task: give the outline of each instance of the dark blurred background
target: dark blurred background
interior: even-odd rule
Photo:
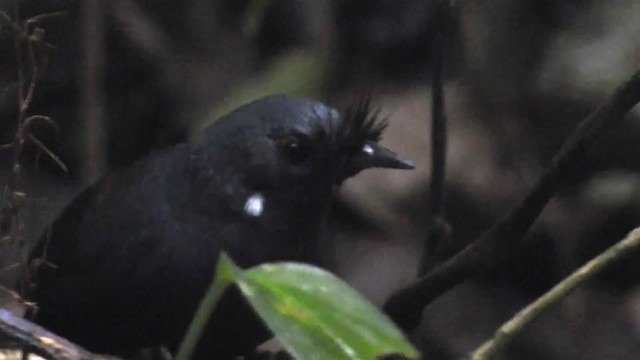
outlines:
[[[37,55],[43,59],[30,113],[50,116],[59,126],[58,131],[42,123],[29,130],[67,165],[66,172],[39,147],[27,142],[20,156],[22,171],[16,188],[27,195],[16,217],[12,217],[0,240],[0,301],[17,312],[21,308],[9,290],[23,275],[25,252],[75,193],[104,173],[127,165],[149,152],[196,136],[201,128],[234,107],[273,92],[314,97],[341,108],[370,91],[391,124],[383,142],[417,163],[415,172],[369,171],[344,184],[333,219],[334,269],[377,304],[415,277],[428,226],[427,202],[430,171],[430,84],[438,23],[435,0],[83,0],[19,0],[18,20],[59,11],[67,12],[32,25],[44,29],[44,39],[50,46]],[[445,92],[449,131],[447,166],[446,215],[453,228],[452,241],[460,247],[507,213],[525,194],[575,125],[640,66],[640,2],[633,0],[468,0],[454,2],[446,47]],[[548,206],[513,259],[500,271],[454,289],[427,308],[415,339],[428,359],[453,359],[470,351],[491,335],[498,325],[579,265],[618,240],[640,221],[640,110],[637,106],[622,125],[602,135],[575,177]],[[636,254],[568,297],[530,326],[509,348],[508,359],[637,359],[640,351],[640,254]],[[0,142],[12,143],[19,113],[16,98],[17,65],[12,28],[5,25],[0,28]],[[12,150],[0,149],[0,171],[6,180],[15,159]],[[15,1],[0,0],[0,10],[15,19]]]

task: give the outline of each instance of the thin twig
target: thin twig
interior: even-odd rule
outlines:
[[[630,232],[626,237],[584,265],[515,315],[512,319],[502,325],[496,332],[493,338],[483,344],[470,355],[472,360],[489,360],[502,351],[510,342],[512,338],[520,333],[522,329],[543,312],[561,300],[580,285],[597,275],[616,261],[640,247],[640,226]]]
[[[68,13],[67,11],[55,11],[57,12],[46,13],[37,15],[27,19],[26,23],[29,24],[39,23],[47,21],[53,19],[63,17],[64,17],[69,14]]]
[[[0,13],[3,23],[9,22],[14,33],[14,47],[16,62],[17,81],[15,85],[17,89],[17,123],[14,137],[10,146],[12,150],[12,167],[4,192],[4,199],[5,203],[0,210],[0,234],[7,234],[13,228],[18,229],[11,235],[24,250],[26,245],[19,215],[19,211],[26,201],[26,194],[19,189],[22,170],[21,158],[26,141],[30,139],[37,147],[55,161],[66,172],[66,167],[56,155],[30,133],[30,126],[36,122],[43,122],[54,127],[57,131],[57,126],[51,118],[43,115],[29,115],[34,99],[37,85],[40,79],[41,73],[46,64],[46,54],[42,54],[41,50],[45,51],[48,44],[44,41],[45,30],[37,26],[38,22],[61,16],[63,12],[57,12],[39,15],[25,21],[20,20],[20,1],[14,1],[14,18],[12,19],[4,12]],[[26,256],[25,250],[22,256]],[[23,264],[27,262],[25,257]]]
[[[22,93],[20,96],[22,100],[20,106],[20,117],[21,125],[23,124],[26,118],[27,112],[32,101],[35,92],[35,88],[38,80],[39,74],[39,67],[36,59],[32,41],[29,38],[29,30],[28,25],[25,25],[22,31],[21,37],[23,37],[27,40],[25,42],[27,46],[28,56],[31,67],[31,77],[26,95],[22,99]]]
[[[9,206],[11,206],[11,195],[16,189],[17,184],[20,171],[20,159],[22,151],[23,138],[22,137],[21,126],[24,119],[23,104],[24,100],[23,96],[24,90],[24,74],[22,57],[22,43],[24,35],[22,27],[15,22],[13,22],[14,38],[14,48],[16,59],[18,79],[17,84],[18,89],[17,93],[18,111],[18,118],[17,127],[12,147],[13,151],[13,161],[12,170],[8,178],[6,193],[9,197]],[[16,20],[19,16],[18,3],[16,0],[15,11]]]
[[[16,59],[18,78],[17,86],[18,86],[17,98],[18,106],[18,116],[17,127],[12,146],[13,154],[13,163],[5,191],[5,196],[7,196],[7,210],[2,213],[10,213],[16,216],[19,205],[14,196],[19,193],[18,188],[19,178],[21,174],[21,165],[20,161],[27,131],[26,124],[31,121],[28,116],[28,112],[33,98],[40,71],[33,46],[33,42],[30,38],[28,22],[19,22],[19,7],[16,1],[14,14],[15,18],[12,22],[14,33],[14,47]],[[26,44],[31,73],[28,87],[25,95],[25,77],[23,59],[23,45]],[[3,218],[0,222],[6,225],[11,220]],[[34,119],[40,117],[45,117],[37,115],[30,117]],[[3,230],[9,227],[3,226]]]
[[[11,227],[12,222],[16,219],[19,206],[16,195],[20,193],[18,190],[19,179],[21,174],[21,165],[20,160],[25,139],[23,125],[27,116],[28,107],[30,102],[31,96],[25,96],[24,89],[24,76],[23,53],[22,48],[24,40],[28,38],[28,30],[22,24],[18,22],[19,14],[19,8],[18,3],[16,0],[14,13],[15,19],[11,20],[14,33],[14,47],[16,59],[18,79],[17,85],[18,87],[17,97],[18,109],[18,117],[17,126],[12,145],[12,168],[8,178],[4,193],[5,198],[7,203],[0,212],[0,232],[7,233]],[[32,94],[37,77],[37,68],[31,78],[28,94]],[[29,55],[32,66],[35,64],[31,43],[27,40],[30,55]]]
[[[431,142],[432,158],[430,190],[428,206],[429,214],[429,231],[421,265],[419,271],[419,275],[425,274],[436,262],[441,257],[443,248],[447,246],[450,236],[449,226],[444,215],[444,210],[446,163],[447,129],[446,118],[444,107],[444,64],[447,41],[449,32],[450,6],[449,0],[441,0],[438,4],[438,10],[436,16],[438,22],[438,29],[435,36],[434,49],[435,53],[433,62],[431,132]]]
[[[64,172],[68,172],[68,168],[67,167],[61,159],[51,150],[43,143],[34,136],[31,134],[27,134],[28,139],[33,143],[40,149],[46,153]]]
[[[569,177],[577,164],[581,161],[597,135],[619,123],[628,111],[640,101],[640,71],[634,74],[628,81],[619,87],[609,99],[581,122],[554,157],[551,163],[521,204],[504,219],[483,233],[471,244],[437,268],[411,285],[394,294],[385,305],[385,310],[398,325],[407,331],[415,328],[419,323],[420,316],[424,308],[437,297],[476,274],[482,273],[486,268],[499,266],[503,259],[509,255],[555,193]]]
[[[32,115],[26,118],[25,120],[24,127],[29,127],[31,124],[37,122],[35,121],[40,121],[50,126],[56,130],[57,131],[61,130],[60,129],[59,127],[50,117],[42,115]]]

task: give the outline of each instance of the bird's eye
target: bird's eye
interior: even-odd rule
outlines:
[[[303,135],[298,134],[290,137],[285,140],[283,147],[284,156],[293,163],[299,163],[303,162],[308,159],[311,155],[312,151],[312,145],[311,141],[308,137]]]

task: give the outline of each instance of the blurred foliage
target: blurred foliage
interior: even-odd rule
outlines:
[[[329,64],[328,55],[316,50],[302,50],[291,52],[276,59],[267,67],[263,73],[240,86],[219,106],[214,109],[202,127],[209,126],[223,115],[245,104],[268,95],[283,94],[311,97],[320,97],[324,82],[328,79]]]

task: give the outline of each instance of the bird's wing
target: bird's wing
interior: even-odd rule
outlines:
[[[63,212],[43,236],[38,247],[32,254],[32,259],[41,259],[35,276],[36,290],[33,298],[42,308],[35,319],[42,324],[71,338],[82,339],[84,334],[93,341],[99,338],[96,334],[105,334],[104,341],[92,344],[95,349],[110,351],[102,345],[118,343],[124,346],[129,342],[138,346],[149,339],[161,338],[168,328],[149,328],[149,324],[162,324],[156,318],[175,319],[175,323],[165,326],[182,327],[188,318],[178,318],[176,314],[192,314],[181,309],[194,307],[212,276],[214,251],[196,246],[190,232],[199,227],[192,223],[175,221],[173,212],[179,211],[170,199],[181,189],[170,182],[178,180],[180,169],[175,166],[175,154],[169,153],[138,164],[127,171],[106,177],[79,195]],[[120,330],[125,328],[128,334],[124,336]]]

